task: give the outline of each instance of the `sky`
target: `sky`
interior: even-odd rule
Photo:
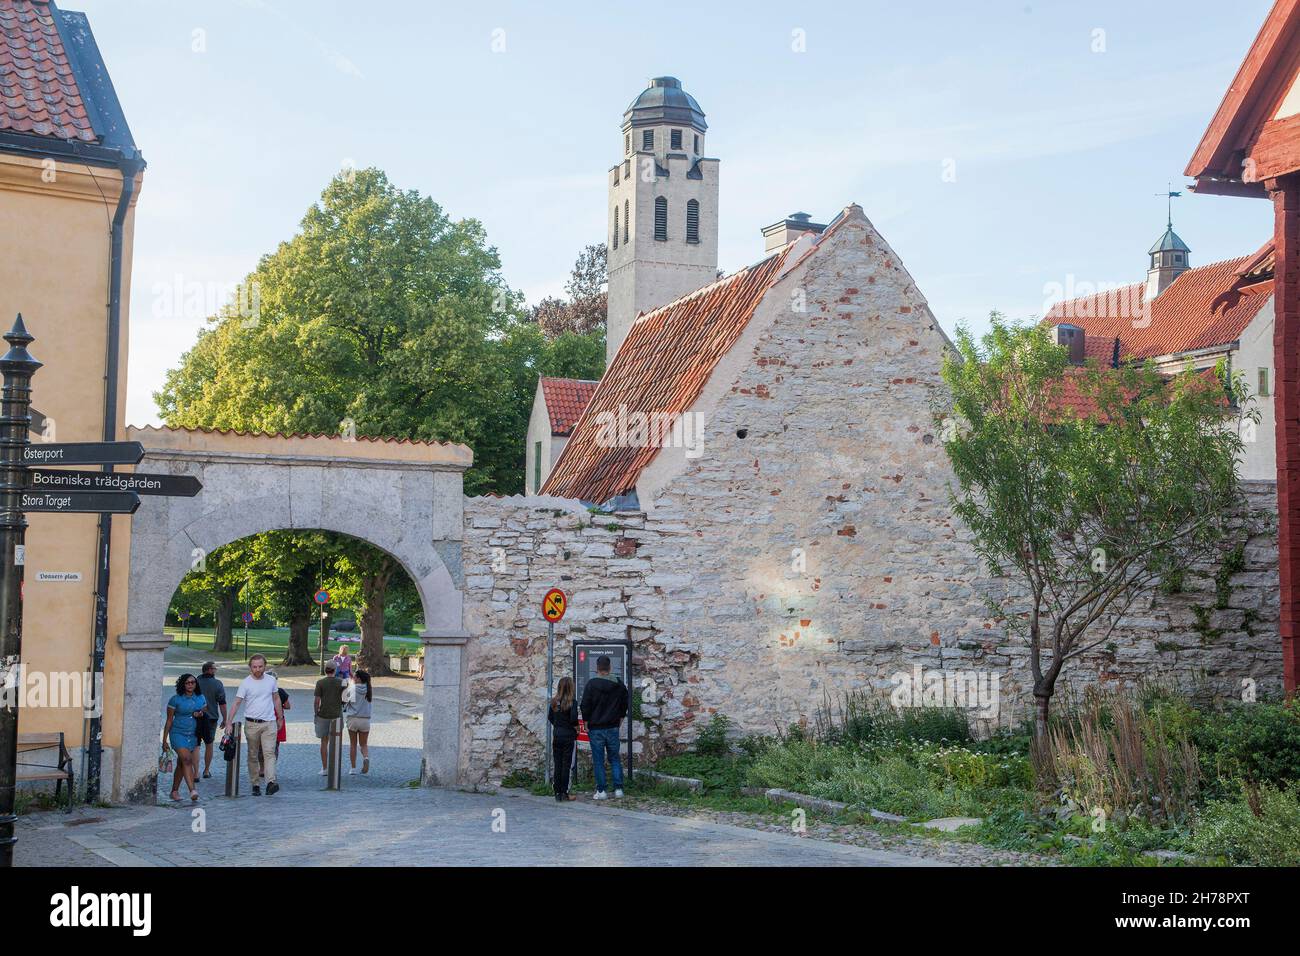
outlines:
[[[131,295],[127,422],[158,423],[153,395],[214,311],[263,255],[291,236],[330,178],[345,167],[379,166],[395,185],[433,197],[454,218],[478,218],[501,256],[504,279],[531,302],[560,292],[578,251],[607,232],[606,173],[621,158],[621,114],[654,75],[676,75],[708,115],[708,153],[720,160],[720,267],[730,272],[762,257],[761,227],[801,209],[823,223],[856,201],[899,255],[945,329],[986,327],[989,311],[1032,320],[1061,295],[1144,278],[1147,249],[1164,230],[1166,190],[1187,184],[1181,173],[1271,5],[1269,0],[1168,5],[1121,2],[742,3],[534,4],[326,0],[66,0],[65,8],[85,10],[147,168],[137,210]],[[1272,213],[1265,201],[1196,196],[1185,190],[1174,202],[1174,226],[1191,248],[1193,265],[1246,255],[1271,235]]]

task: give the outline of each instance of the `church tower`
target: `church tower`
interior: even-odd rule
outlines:
[[[1175,279],[1189,268],[1190,249],[1173,230],[1170,217],[1166,230],[1162,236],[1149,250],[1150,262],[1144,300],[1149,301],[1160,295]]]
[[[656,77],[625,111],[622,127],[622,160],[609,171],[608,293],[607,308],[607,366],[612,362],[637,315],[656,308],[714,281],[717,275],[718,160],[704,157],[706,125],[704,113],[675,77]]]

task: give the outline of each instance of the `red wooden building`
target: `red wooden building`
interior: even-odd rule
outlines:
[[[1274,249],[1274,359],[1279,537],[1280,621],[1286,692],[1294,694],[1300,674],[1300,0],[1277,0],[1212,120],[1186,170],[1196,192],[1261,198],[1271,201],[1275,210]]]

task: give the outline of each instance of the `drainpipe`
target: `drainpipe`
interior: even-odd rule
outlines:
[[[107,306],[107,336],[104,384],[103,442],[116,441],[121,319],[122,265],[125,220],[136,188],[136,176],[143,168],[143,161],[134,157],[122,161],[118,167],[122,176],[122,186],[111,227],[109,300]],[[96,566],[94,636],[90,686],[93,695],[89,714],[86,779],[86,802],[92,802],[99,798],[102,761],[102,742],[103,678],[108,632],[108,596],[110,581],[111,530],[112,514],[99,514]],[[103,465],[104,473],[112,473],[113,465]]]

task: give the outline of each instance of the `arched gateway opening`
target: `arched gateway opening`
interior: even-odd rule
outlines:
[[[261,532],[292,529],[333,531],[359,539],[391,555],[412,578],[424,610],[423,781],[429,785],[454,785],[461,773],[459,741],[462,723],[462,648],[466,639],[462,618],[463,471],[472,463],[472,453],[463,445],[339,438],[330,436],[282,436],[148,427],[128,430],[127,439],[141,441],[146,451],[141,470],[195,476],[204,486],[196,498],[145,498],[131,521],[126,632],[118,636],[123,666],[122,744],[114,775],[114,799],[154,800],[158,744],[158,694],[164,672],[163,652],[172,639],[164,631],[165,616],[174,591],[196,561],[220,547]]]

